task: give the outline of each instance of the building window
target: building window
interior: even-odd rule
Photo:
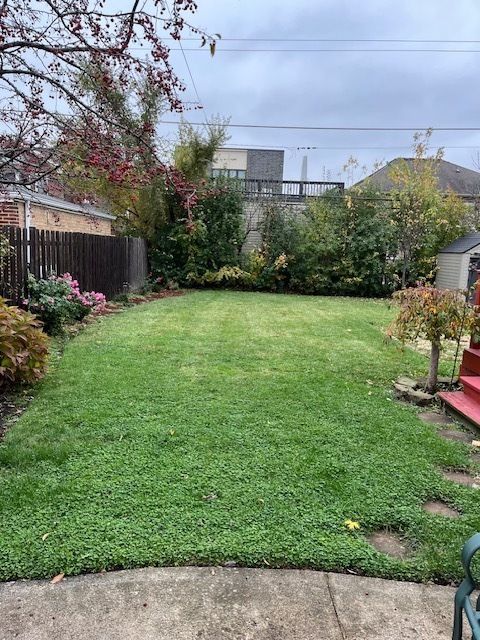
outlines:
[[[212,169],[211,174],[213,178],[223,177],[227,177],[237,179],[245,180],[246,176],[246,170],[227,169]]]

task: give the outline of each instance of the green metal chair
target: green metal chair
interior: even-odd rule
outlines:
[[[473,640],[480,640],[480,596],[477,598],[475,611],[473,608],[470,596],[477,587],[471,573],[471,563],[474,556],[480,549],[480,532],[470,538],[463,547],[461,558],[465,574],[465,578],[460,585],[455,595],[454,626],[452,640],[462,640],[463,624],[463,613],[464,611],[472,631],[472,636]]]

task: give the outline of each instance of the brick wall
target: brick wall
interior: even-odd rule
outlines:
[[[283,180],[284,154],[284,150],[276,150],[248,149],[247,156],[247,179],[270,180]]]
[[[0,226],[19,226],[19,206],[17,202],[13,201],[6,200],[4,201],[0,201]]]
[[[68,232],[76,232],[103,235],[112,235],[112,221],[108,219],[92,217],[86,214],[74,213],[51,209],[32,203],[31,206],[31,226],[41,230],[52,230]],[[24,227],[23,210],[20,219],[20,226]],[[23,204],[18,205],[23,209]]]

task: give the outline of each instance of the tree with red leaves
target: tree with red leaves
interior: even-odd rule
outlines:
[[[6,188],[20,184],[27,187],[76,159],[95,166],[109,168],[108,177],[114,182],[132,181],[138,173],[132,173],[132,158],[148,158],[149,170],[155,173],[169,171],[159,160],[153,133],[155,116],[129,121],[119,115],[108,100],[114,82],[118,89],[131,89],[131,77],[142,76],[152,91],[161,96],[165,106],[169,111],[182,112],[181,92],[185,89],[170,64],[170,53],[164,38],[181,39],[184,29],[197,34],[204,45],[209,41],[213,52],[216,41],[186,20],[197,8],[195,0],[173,0],[170,7],[165,0],[131,0],[129,8],[120,12],[110,0],[13,0],[0,0],[0,115],[3,125],[0,135],[0,187]],[[79,145],[89,150],[88,158],[74,157]],[[130,142],[130,158],[125,156],[123,141],[128,134]],[[93,100],[88,80],[101,88]],[[182,179],[173,173],[171,178],[173,186]]]

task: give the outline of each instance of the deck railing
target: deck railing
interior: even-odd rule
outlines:
[[[331,193],[343,194],[344,190],[344,182],[319,181],[267,180],[245,179],[247,180],[238,180],[238,188],[245,193],[245,196],[251,198],[273,198],[289,200],[302,200],[308,197],[320,197]]]

